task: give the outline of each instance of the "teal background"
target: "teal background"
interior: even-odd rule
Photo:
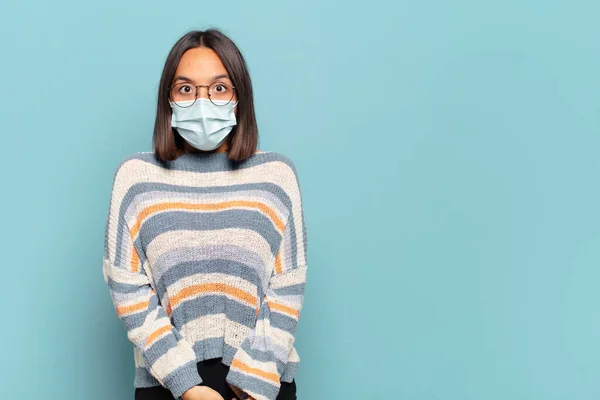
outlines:
[[[136,151],[150,151],[157,85],[165,57],[177,38],[189,29],[218,26],[231,36],[246,56],[255,88],[262,149],[282,152],[294,160],[300,175],[308,233],[309,277],[297,342],[302,364],[298,379],[300,399],[515,400],[519,399],[600,399],[600,212],[600,155],[600,2],[590,1],[307,1],[301,2],[103,1],[99,2],[3,0],[0,6],[0,128],[2,148],[2,289],[0,399],[132,399],[133,360],[131,347],[113,309],[101,272],[104,227],[113,174],[119,160]]]

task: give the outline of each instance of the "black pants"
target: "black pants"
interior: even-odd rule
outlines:
[[[230,368],[221,362],[221,358],[213,359],[202,361],[197,364],[199,373],[203,381],[201,385],[208,386],[219,393],[225,400],[230,400],[237,397],[226,381],[226,376]],[[135,388],[135,400],[175,400],[170,391],[162,386],[156,386],[145,388]],[[285,382],[281,382],[281,388],[276,400],[296,400],[296,384],[293,380],[291,383]]]

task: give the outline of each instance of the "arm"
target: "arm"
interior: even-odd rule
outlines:
[[[133,237],[125,216],[127,211],[122,206],[122,201],[128,188],[118,169],[114,178],[108,217],[106,224],[103,264],[103,274],[118,316],[124,324],[129,339],[142,354],[145,366],[153,376],[177,398],[190,388],[202,382],[197,370],[195,353],[191,346],[172,325],[153,288],[144,268],[148,264],[142,260],[143,252],[139,241]]]
[[[283,232],[282,239],[265,295],[258,311],[256,326],[249,336],[244,340],[233,358],[226,381],[232,386],[241,399],[240,391],[257,400],[275,400],[280,388],[280,380],[295,340],[295,333],[301,309],[303,305],[306,276],[306,231],[299,187],[295,181],[295,192],[290,194],[291,210]]]

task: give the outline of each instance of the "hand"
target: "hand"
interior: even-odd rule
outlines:
[[[238,398],[243,398],[246,400],[255,400],[255,399],[249,396],[245,397],[243,395],[243,391],[237,387],[231,384],[229,385],[234,392],[237,396],[237,398],[233,398],[232,400],[238,400]]]
[[[211,388],[207,386],[194,386],[185,392],[181,397],[182,400],[224,400],[222,396],[217,392]]]

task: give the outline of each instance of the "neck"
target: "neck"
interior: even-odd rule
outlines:
[[[228,148],[228,144],[226,140],[221,146],[220,145],[217,149],[209,151],[204,151],[197,149],[189,144],[187,141],[184,141],[184,145],[183,149],[179,151],[180,155],[182,154],[189,153],[219,153],[226,152]]]

